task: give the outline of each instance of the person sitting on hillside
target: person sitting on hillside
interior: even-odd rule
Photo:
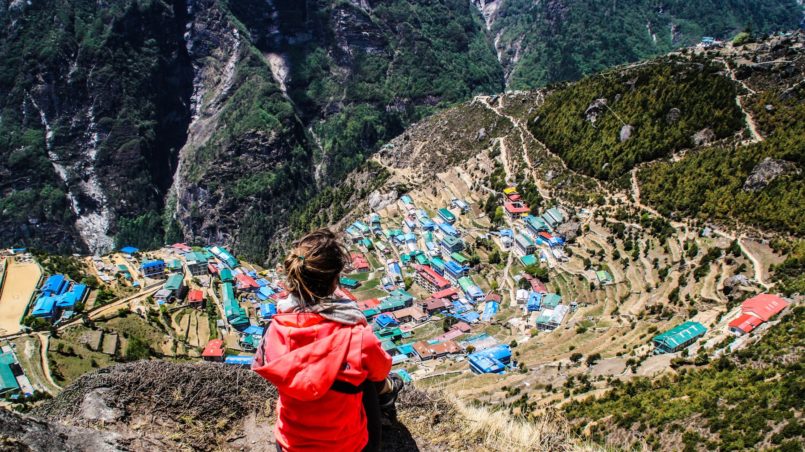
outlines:
[[[336,296],[340,274],[349,258],[345,249],[331,230],[321,229],[308,234],[294,244],[294,248],[284,261],[289,297],[278,303],[278,311],[259,346],[252,369],[277,387],[279,394],[274,432],[278,451],[348,451],[375,450],[379,448],[381,406],[393,408],[396,397],[403,384],[399,376],[390,372],[392,359],[383,349],[356,303]]]

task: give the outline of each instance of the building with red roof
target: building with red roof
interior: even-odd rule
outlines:
[[[448,340],[446,341],[432,344],[427,341],[420,341],[413,344],[413,348],[422,361],[429,359],[442,357],[451,354],[459,353],[461,350],[459,346],[452,340]]]
[[[248,291],[251,290],[256,290],[260,287],[256,280],[250,276],[244,273],[240,273],[236,275],[237,287],[240,290]]]
[[[359,253],[352,253],[351,256],[352,261],[351,266],[354,271],[361,272],[367,272],[371,270],[371,268],[367,259],[363,254]]]
[[[531,286],[531,290],[538,293],[544,293],[542,294],[548,293],[547,288],[544,283],[540,280],[526,273],[522,273],[523,277],[528,281]]]
[[[358,306],[362,311],[371,309],[375,308],[380,305],[380,300],[376,298],[371,299],[359,301],[357,303]]]
[[[742,303],[742,312],[745,314],[751,314],[759,318],[764,321],[767,321],[787,307],[788,303],[780,297],[772,294],[761,294],[747,300]]]
[[[443,298],[448,299],[454,299],[458,298],[458,290],[454,287],[450,287],[448,288],[431,294],[430,298],[435,299]]]
[[[529,214],[530,210],[527,204],[520,202],[504,202],[504,209],[511,218],[517,218]]]
[[[728,324],[730,331],[738,335],[747,334],[749,333],[763,323],[763,320],[751,314],[747,314],[745,313],[735,319]]]
[[[194,307],[199,308],[203,307],[204,301],[204,294],[202,290],[198,289],[194,289],[189,291],[188,297],[187,299],[190,306]]]
[[[422,304],[422,308],[429,314],[431,314],[445,310],[453,306],[450,301],[444,298],[432,299],[433,298],[425,300]]]
[[[184,252],[189,252],[193,249],[184,243],[176,243],[172,245],[171,246],[171,247],[179,251]]]
[[[416,283],[431,292],[441,291],[451,287],[450,282],[433,270],[430,266],[425,265],[417,266],[417,271],[415,279]]]
[[[207,361],[211,361],[222,362],[224,359],[225,352],[223,340],[219,339],[214,339],[209,341],[202,353],[202,358]]]

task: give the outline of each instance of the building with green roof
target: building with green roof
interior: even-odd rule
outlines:
[[[194,276],[206,275],[208,272],[208,257],[204,253],[200,252],[193,251],[183,254],[189,271]]]
[[[521,263],[525,266],[528,267],[528,266],[537,265],[539,262],[537,258],[532,254],[528,254],[521,257],[520,258]]]
[[[4,394],[8,392],[18,391],[20,388],[11,366],[16,363],[12,353],[2,353],[0,356],[0,394]]]
[[[347,287],[347,288],[354,289],[360,286],[360,282],[354,279],[343,276],[341,276],[339,280],[340,285]]]
[[[181,271],[183,266],[182,265],[181,261],[178,259],[172,259],[167,262],[167,267],[169,271],[174,271],[172,272]]]
[[[419,265],[426,265],[430,264],[428,259],[424,254],[420,253],[418,254],[417,254],[415,259]]]
[[[169,276],[164,286],[165,289],[170,290],[176,292],[180,291],[183,285],[184,275],[180,273],[176,273],[178,274],[173,274]]]
[[[531,215],[529,215],[524,220],[528,229],[535,235],[541,232],[550,230],[549,226],[542,218]]]
[[[703,325],[697,322],[687,321],[653,338],[652,341],[655,346],[654,354],[672,353],[676,352],[694,343],[697,339],[705,334],[707,330]]]
[[[464,265],[468,263],[469,262],[469,258],[468,258],[462,254],[457,252],[455,252],[450,255],[451,259],[460,265]]]
[[[562,300],[561,296],[555,293],[548,293],[543,296],[541,301],[541,305],[543,309],[553,309],[560,304]]]
[[[612,275],[608,272],[604,270],[599,270],[597,271],[596,272],[596,276],[599,282],[599,284],[604,285],[612,284],[614,281]]]

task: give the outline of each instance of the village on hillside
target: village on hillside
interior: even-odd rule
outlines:
[[[548,341],[555,330],[580,334],[601,324],[591,313],[601,301],[589,295],[623,283],[624,274],[612,271],[610,262],[573,271],[583,221],[591,212],[555,206],[539,211],[530,207],[513,184],[495,196],[494,219],[486,215],[482,200],[401,195],[398,200],[349,223],[342,232],[352,260],[341,279],[337,295],[358,303],[385,350],[392,356],[395,369],[405,380],[437,381],[437,377],[464,373],[487,374],[527,373],[534,367],[533,356],[519,353],[527,344]],[[261,338],[277,311],[276,302],[288,296],[280,266],[266,269],[240,260],[222,246],[198,247],[177,243],[158,250],[144,251],[128,246],[106,256],[81,258],[87,274],[79,282],[62,273],[49,274],[26,250],[9,250],[3,254],[0,314],[3,351],[0,357],[1,393],[12,399],[60,390],[60,385],[91,369],[120,361],[155,356],[249,365]],[[701,322],[688,320],[661,331],[653,327],[648,354],[678,354],[704,337],[720,341],[725,337],[743,337],[770,320],[791,303],[775,295],[763,294],[750,298],[720,321],[715,332]],[[576,273],[577,284],[550,278],[549,273],[567,274]]]

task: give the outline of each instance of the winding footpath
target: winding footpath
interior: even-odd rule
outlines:
[[[54,381],[52,375],[47,354],[49,348],[49,344],[50,334],[40,333],[39,332],[38,336],[40,344],[40,363],[43,373],[49,384],[61,391],[63,388]]]

